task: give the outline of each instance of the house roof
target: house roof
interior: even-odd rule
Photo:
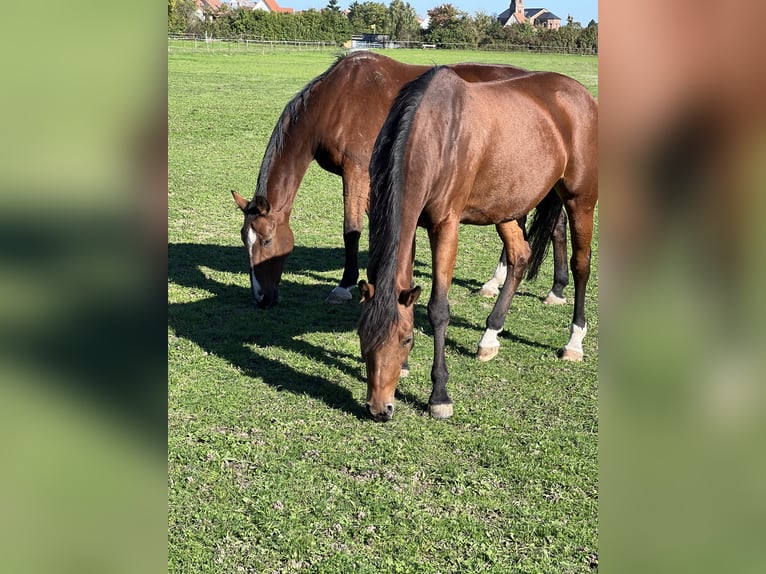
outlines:
[[[503,11],[497,18],[504,26],[509,20],[513,19],[514,22],[523,23],[525,22],[525,18],[523,16],[519,15],[521,19],[517,18],[515,13],[511,13],[510,8]]]
[[[221,0],[197,0],[197,5],[201,8],[207,8],[213,11],[218,11],[221,6]]]
[[[539,14],[547,11],[546,9],[542,8],[527,8],[525,9],[524,10],[524,14],[526,18],[531,18]]]
[[[557,20],[561,20],[561,18],[550,12],[547,11],[541,15],[536,19],[540,21]]]
[[[286,13],[290,13],[294,12],[294,8],[281,7],[277,4],[276,0],[262,0],[272,12]]]
[[[560,20],[560,18],[546,9],[544,8],[532,8],[524,9],[524,15],[512,13],[511,14],[510,7],[497,16],[497,18],[504,26],[509,22],[525,23],[528,19],[534,19],[538,21]]]

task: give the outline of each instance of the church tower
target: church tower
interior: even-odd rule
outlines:
[[[510,5],[510,11],[511,15],[516,14],[521,17],[516,19],[520,22],[524,22],[524,9],[523,0],[511,0]]]

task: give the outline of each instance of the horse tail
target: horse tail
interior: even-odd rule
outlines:
[[[527,240],[531,248],[531,255],[527,270],[527,279],[531,280],[536,278],[543,260],[544,260],[550,244],[550,240],[557,220],[563,206],[561,199],[555,190],[551,190],[537,206],[534,217],[527,233]]]

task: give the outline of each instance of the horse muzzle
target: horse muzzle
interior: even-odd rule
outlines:
[[[269,309],[275,307],[279,301],[279,296],[278,289],[272,289],[270,290],[266,290],[253,293],[253,300],[255,305],[260,309]]]
[[[385,422],[389,421],[393,416],[394,410],[394,406],[391,402],[385,405],[382,410],[374,407],[373,407],[369,402],[365,404],[368,414],[372,417],[375,422]]]
[[[263,288],[255,276],[254,270],[251,268],[250,274],[251,284],[251,293],[254,304],[259,308],[264,309],[268,309],[277,305],[279,301],[278,286]]]

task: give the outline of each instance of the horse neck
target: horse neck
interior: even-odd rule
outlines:
[[[285,133],[281,152],[275,152],[271,162],[266,180],[266,197],[275,211],[289,217],[297,192],[304,176],[314,158],[316,149],[315,144],[314,127],[316,123],[310,114],[303,114],[298,121],[289,125]]]

